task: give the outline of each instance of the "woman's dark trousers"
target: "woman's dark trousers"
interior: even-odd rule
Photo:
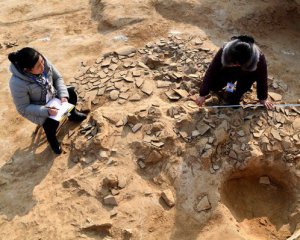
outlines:
[[[56,137],[56,132],[59,125],[59,122],[50,118],[47,118],[43,125],[43,128],[44,130],[48,141],[53,150],[57,148],[59,148],[59,143]],[[68,88],[69,97],[68,102],[72,104],[76,105],[77,101],[77,95],[75,91],[74,87],[68,87],[67,90]],[[75,113],[75,107],[70,113],[71,115]]]

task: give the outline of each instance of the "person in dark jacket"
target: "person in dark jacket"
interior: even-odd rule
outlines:
[[[253,37],[242,35],[243,36],[234,37],[219,50],[212,61],[204,77],[203,83],[202,83],[199,96],[196,100],[197,105],[200,107],[204,104],[206,97],[211,91],[217,92],[224,89],[227,93],[228,98],[227,100],[229,105],[238,105],[244,93],[250,90],[255,81],[257,85],[257,97],[260,103],[264,105],[268,110],[273,108],[272,102],[267,100],[268,96],[268,85],[267,81],[268,77],[267,72],[267,66],[265,57],[256,44]]]
[[[48,117],[57,115],[57,110],[53,108],[48,108],[45,106],[48,101],[55,97],[59,98],[63,104],[63,102],[69,102],[76,105],[77,101],[77,96],[73,88],[67,88],[64,83],[62,76],[52,64],[41,54],[33,48],[26,47],[16,52],[10,53],[8,57],[11,63],[10,68],[12,75],[9,84],[14,103],[18,112],[24,117],[36,124],[42,125],[49,143],[54,153],[59,154],[62,152],[60,144],[56,137],[56,131],[60,123]],[[75,108],[70,112],[69,121],[80,122],[86,119],[86,115],[82,113],[79,113]]]

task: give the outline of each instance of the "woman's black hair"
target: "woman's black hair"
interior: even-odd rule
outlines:
[[[240,41],[252,44],[256,43],[255,42],[255,41],[253,37],[248,35],[241,35],[237,36],[234,36],[230,39],[232,40],[239,39]]]
[[[35,49],[28,47],[26,47],[18,51],[10,53],[8,56],[8,58],[10,61],[12,63],[22,70],[27,69],[32,69],[38,61],[41,54],[37,51]]]
[[[235,63],[242,65],[248,62],[252,55],[252,46],[255,42],[253,37],[245,35],[241,35],[239,36],[235,36],[230,39],[233,40],[238,40],[232,47],[231,51],[230,51],[232,62]]]

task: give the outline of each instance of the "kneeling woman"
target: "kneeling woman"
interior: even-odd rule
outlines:
[[[59,154],[62,152],[60,145],[56,137],[56,131],[59,125],[59,122],[47,117],[57,115],[57,110],[53,108],[48,108],[45,106],[48,101],[55,97],[59,98],[63,102],[69,102],[75,105],[77,101],[77,96],[73,88],[67,88],[65,85],[62,77],[56,69],[44,56],[34,49],[26,47],[16,52],[10,53],[8,57],[11,63],[10,70],[13,73],[9,84],[14,103],[18,112],[24,117],[36,124],[42,125],[49,143],[54,153]],[[79,122],[85,120],[87,115],[77,112],[75,108],[70,112],[69,120]]]

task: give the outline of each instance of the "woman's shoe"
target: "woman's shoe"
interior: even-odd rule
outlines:
[[[62,149],[59,142],[58,143],[57,139],[54,140],[50,142],[49,141],[51,148],[55,154],[59,154],[58,155],[62,153]]]
[[[75,122],[80,122],[84,121],[87,117],[87,115],[79,112],[75,109],[72,112],[71,110],[71,115],[69,116],[69,120]]]

